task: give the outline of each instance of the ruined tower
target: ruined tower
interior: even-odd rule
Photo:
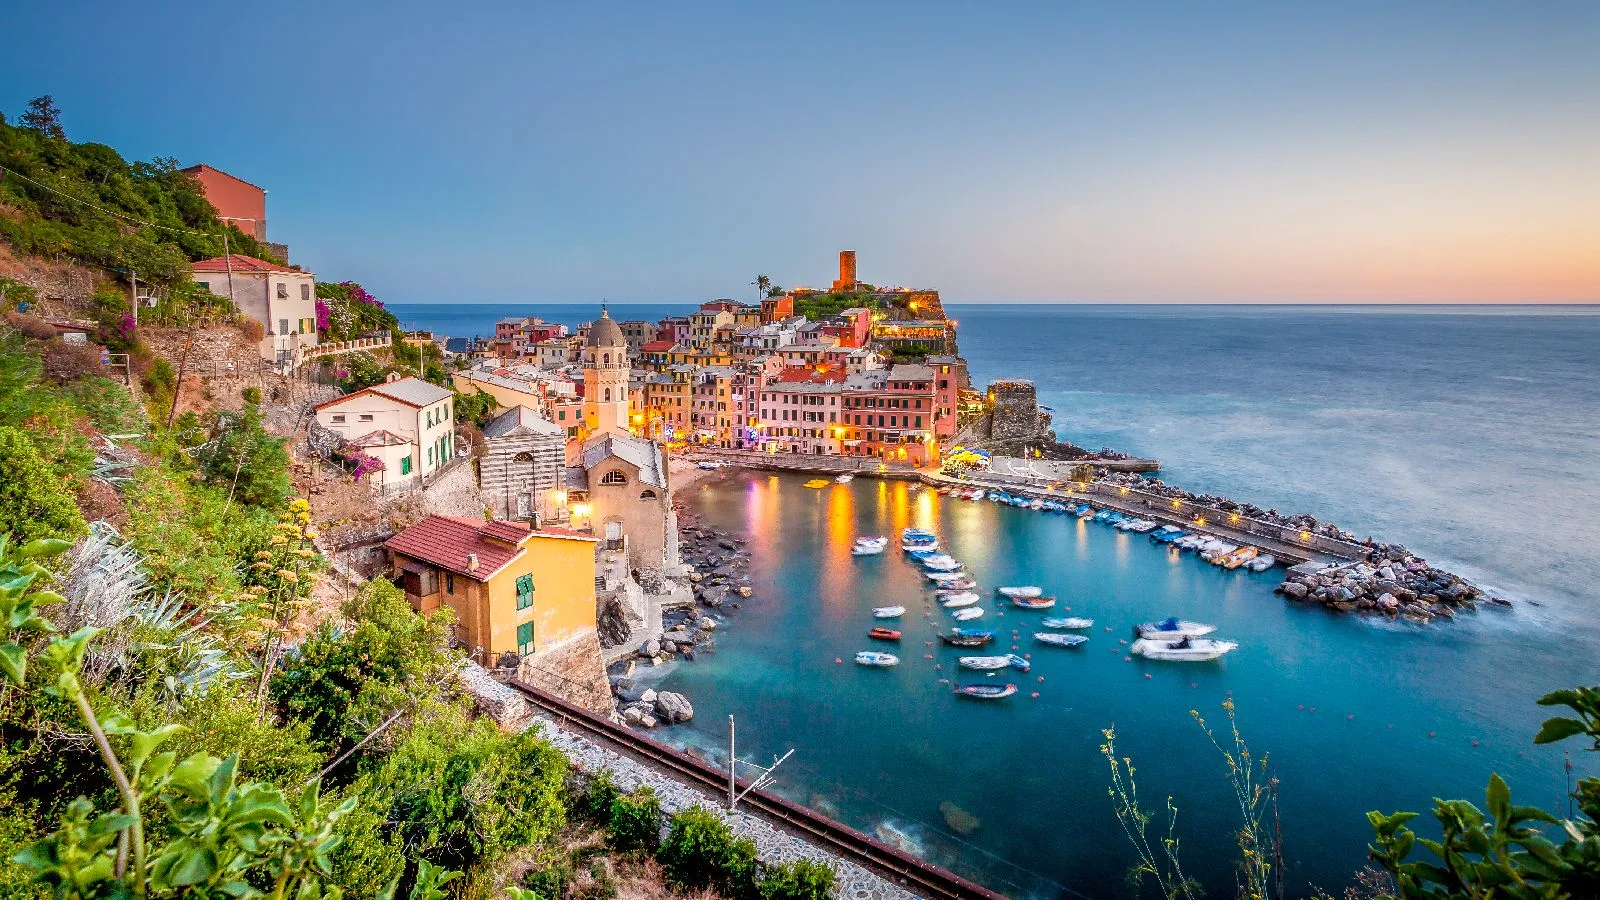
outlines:
[[[856,252],[852,250],[842,250],[839,254],[839,276],[832,286],[834,292],[854,290],[858,284],[856,266]]]

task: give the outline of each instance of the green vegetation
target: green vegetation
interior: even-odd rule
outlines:
[[[0,427],[0,521],[13,523],[13,533],[17,540],[27,541],[47,536],[84,534],[87,527],[72,492],[66,489],[25,432],[13,427]]]
[[[317,282],[315,287],[318,300],[318,327],[326,339],[332,341],[345,341],[374,332],[391,332],[399,342],[400,326],[397,318],[360,284],[348,281],[340,283]]]
[[[225,230],[231,251],[276,261],[266,245],[220,221],[193,177],[180,171],[175,159],[128,163],[118,152],[102,143],[71,143],[60,126],[59,112],[49,97],[41,97],[14,126],[0,119],[0,166],[21,177],[0,177],[0,235],[22,254],[70,258],[118,272],[136,271],[140,279],[170,286],[189,281],[189,261],[222,255]]]
[[[756,896],[758,871],[755,846],[748,840],[737,838],[722,818],[706,808],[697,805],[681,811],[672,817],[668,834],[662,843],[658,856],[666,870],[669,883],[682,890],[711,890],[731,900],[742,900]]]
[[[875,310],[880,307],[879,298],[869,291],[853,291],[851,292],[834,292],[798,295],[795,300],[795,312],[814,322],[838,315],[846,309],[861,307]]]
[[[196,455],[197,467],[205,483],[226,490],[230,500],[259,507],[276,507],[283,503],[291,489],[288,471],[289,459],[284,440],[270,435],[263,426],[259,407],[248,403],[241,413],[225,412],[217,414],[209,438]]]

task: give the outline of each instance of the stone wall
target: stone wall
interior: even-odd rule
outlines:
[[[594,632],[589,632],[570,641],[522,659],[517,671],[517,677],[524,682],[599,715],[610,716],[614,709],[611,687],[604,667],[601,646]]]
[[[991,412],[988,434],[989,439],[1000,441],[1025,440],[1038,436],[1040,428],[1035,386],[1031,381],[1017,379],[996,381],[991,384],[988,393]]]

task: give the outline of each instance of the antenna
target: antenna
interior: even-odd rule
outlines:
[[[792,748],[781,757],[774,757],[771,767],[765,767],[758,764],[739,760],[735,754],[735,725],[734,716],[729,714],[729,763],[728,808],[731,813],[736,810],[737,802],[752,791],[766,787],[774,783],[776,779],[770,774],[794,753]],[[741,763],[761,771],[742,792],[738,791],[736,778],[737,766]]]

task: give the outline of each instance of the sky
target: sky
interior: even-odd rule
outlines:
[[[269,236],[322,279],[360,281],[388,302],[670,302],[753,297],[757,273],[786,286],[828,286],[839,249],[856,249],[863,281],[939,289],[948,302],[1600,302],[1600,2],[1436,2],[852,3],[353,3],[283,1],[264,5],[55,1],[8,5],[0,67],[0,110],[13,119],[36,94],[54,95],[71,138],[109,143],[130,158],[207,162],[268,189]]]

